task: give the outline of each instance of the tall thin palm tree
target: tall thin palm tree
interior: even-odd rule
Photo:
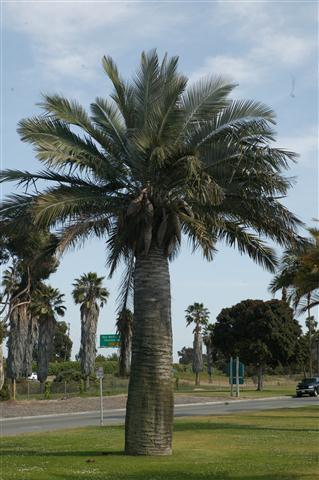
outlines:
[[[282,298],[292,305],[296,310],[299,306],[299,313],[308,312],[308,317],[305,324],[308,328],[309,350],[309,375],[312,376],[313,351],[312,344],[312,336],[314,329],[314,320],[311,314],[311,309],[319,305],[319,230],[315,228],[309,228],[310,238],[301,245],[294,246],[286,250],[281,260],[278,272],[271,281],[269,289],[273,294],[280,290],[282,291]]]
[[[209,313],[208,309],[204,307],[203,303],[194,302],[194,304],[189,306],[186,310],[186,325],[188,326],[194,323],[195,327],[193,331],[194,335],[193,348],[193,360],[192,365],[193,373],[195,373],[195,385],[200,385],[200,373],[203,369],[202,345],[203,341],[202,336],[202,331],[203,327],[207,327],[209,319]]]
[[[64,316],[66,308],[64,304],[64,294],[61,294],[59,290],[43,283],[42,283],[34,293],[32,297],[30,308],[31,313],[37,318],[39,327],[38,332],[37,357],[37,371],[38,379],[41,383],[43,385],[47,378],[48,374],[49,361],[52,356],[54,344],[54,334],[57,321],[57,316]]]
[[[212,324],[208,324],[204,326],[203,335],[203,342],[206,348],[207,367],[207,371],[209,380],[209,383],[212,383],[213,365],[213,345],[212,338],[213,326]]]
[[[130,372],[132,342],[133,313],[128,309],[123,309],[119,314],[117,318],[116,325],[117,331],[120,336],[120,345],[119,368],[119,376],[123,378],[128,377]]]
[[[159,59],[155,50],[142,54],[138,71],[132,80],[124,81],[111,57],[103,57],[103,67],[114,87],[110,99],[98,98],[92,103],[90,115],[76,102],[59,95],[45,95],[42,103],[43,115],[20,121],[19,130],[22,140],[33,145],[38,159],[46,168],[37,173],[8,170],[1,172],[2,181],[15,181],[28,188],[26,193],[11,196],[2,203],[0,213],[31,208],[35,224],[60,227],[60,250],[72,247],[92,235],[107,238],[108,260],[111,276],[123,260],[125,267],[123,304],[118,309],[126,308],[127,293],[134,282],[134,311],[131,370],[126,415],[125,451],[129,454],[160,455],[171,453],[173,410],[171,304],[169,263],[179,252],[182,234],[189,239],[194,250],[201,250],[206,260],[211,260],[216,252],[216,242],[222,241],[248,255],[264,267],[273,270],[276,263],[275,252],[264,243],[267,238],[287,247],[296,237],[297,218],[278,200],[289,190],[290,181],[282,174],[296,155],[273,146],[275,115],[271,108],[254,100],[233,100],[230,96],[236,85],[223,77],[208,77],[188,86],[186,77],[178,72],[178,57]]]
[[[72,293],[75,304],[80,304],[81,320],[81,344],[79,354],[82,372],[86,379],[86,387],[88,390],[90,383],[90,377],[94,372],[96,353],[96,336],[97,326],[100,308],[105,304],[108,298],[109,294],[108,290],[102,286],[104,277],[99,277],[93,272],[81,275],[81,277],[75,280],[73,284],[74,289]]]

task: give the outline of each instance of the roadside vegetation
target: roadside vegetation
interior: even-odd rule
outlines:
[[[124,428],[120,426],[95,427],[38,434],[27,434],[16,437],[4,437],[1,442],[2,476],[14,480],[104,480],[178,480],[185,478],[192,480],[304,480],[317,477],[318,457],[317,407],[308,407],[242,413],[238,415],[195,417],[174,421],[174,454],[170,457],[129,457],[123,455],[124,437]]]

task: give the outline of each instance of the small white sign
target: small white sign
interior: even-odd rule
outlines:
[[[96,372],[96,376],[98,379],[102,379],[104,376],[104,372],[103,367],[99,367]]]

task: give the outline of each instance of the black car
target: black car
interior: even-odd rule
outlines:
[[[296,389],[296,393],[297,397],[300,397],[305,394],[312,396],[316,396],[315,397],[319,395],[319,377],[314,377],[312,378],[305,378],[297,385]]]

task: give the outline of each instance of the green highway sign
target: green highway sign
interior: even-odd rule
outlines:
[[[120,335],[116,334],[104,334],[100,335],[100,348],[110,348],[119,347],[120,345]]]
[[[244,377],[244,364],[240,362],[239,363],[239,369],[238,376],[240,377]],[[233,359],[232,364],[232,373],[233,377],[236,377],[236,359]],[[230,375],[231,367],[230,363],[231,363],[230,361],[227,365],[226,372],[228,375],[229,377]]]

